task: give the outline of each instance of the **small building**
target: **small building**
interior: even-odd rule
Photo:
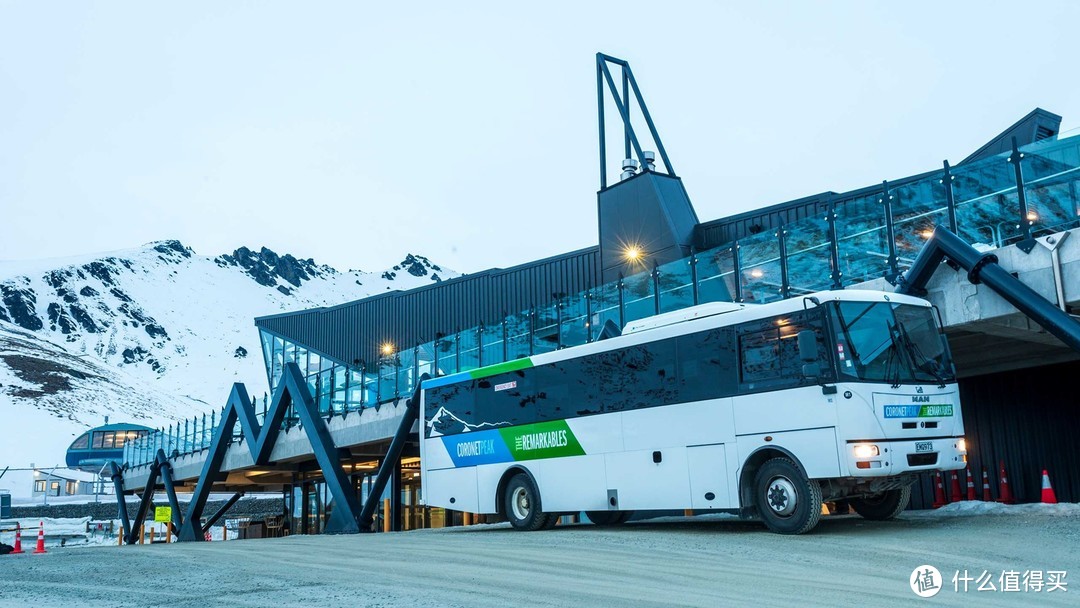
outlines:
[[[35,470],[32,489],[32,497],[37,498],[43,497],[88,496],[106,494],[105,484],[94,476],[77,471],[66,469],[61,469],[62,474],[55,471]]]

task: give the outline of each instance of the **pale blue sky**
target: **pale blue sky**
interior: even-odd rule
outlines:
[[[182,2],[184,3],[0,1],[0,259],[53,257],[128,247],[174,237],[207,255],[261,245],[346,268],[376,269],[393,264],[408,250],[465,272],[510,265],[594,244],[597,165],[594,53],[598,50],[630,60],[669,153],[703,221],[826,190],[846,190],[939,167],[942,159],[959,160],[1036,106],[1064,115],[1067,129],[1080,118],[1080,84],[1074,72],[1080,52],[1080,3],[801,2],[677,3],[538,3]]]

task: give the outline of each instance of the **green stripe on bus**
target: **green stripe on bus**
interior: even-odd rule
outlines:
[[[555,420],[514,427],[499,428],[498,431],[515,461],[585,455],[585,452],[565,420]]]
[[[518,370],[532,368],[533,364],[530,358],[526,357],[492,365],[468,371],[473,380],[494,375],[516,371]]]

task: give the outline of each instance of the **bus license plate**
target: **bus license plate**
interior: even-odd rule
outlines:
[[[915,449],[916,453],[932,452],[934,448],[933,447],[933,442],[928,441],[926,442],[915,442]]]

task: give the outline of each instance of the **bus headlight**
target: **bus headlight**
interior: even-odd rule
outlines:
[[[854,447],[854,453],[857,458],[869,458],[880,455],[878,446],[869,444],[856,444]]]
[[[957,443],[957,447],[958,451],[965,452],[967,451],[966,440],[965,438],[960,438]]]

